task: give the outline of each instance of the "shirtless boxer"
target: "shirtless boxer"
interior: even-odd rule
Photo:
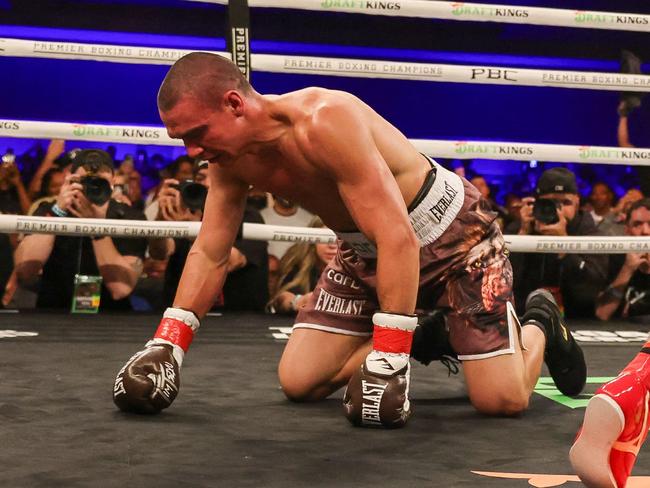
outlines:
[[[542,291],[530,295],[523,327],[518,322],[511,305],[512,273],[501,233],[475,187],[418,152],[400,132],[359,99],[347,93],[311,87],[279,96],[260,95],[253,89],[229,60],[210,53],[192,53],[178,60],[169,71],[158,93],[159,112],[171,138],[183,140],[189,156],[209,161],[210,186],[201,230],[188,257],[172,308],[166,311],[152,342],[128,361],[115,380],[114,400],[123,411],[156,412],[170,405],[178,391],[180,365],[199,323],[223,285],[230,248],[236,236],[250,185],[296,202],[322,219],[340,238],[338,255],[323,272],[312,298],[299,310],[294,328],[279,365],[280,384],[288,398],[298,401],[320,400],[348,383],[344,401],[346,415],[356,425],[402,426],[408,417],[409,357],[413,332],[417,325],[416,308],[448,307],[449,340],[461,361],[471,402],[481,413],[513,415],[525,410],[545,357],[558,386],[567,394],[579,394],[587,376],[581,351],[565,327],[551,295]]]

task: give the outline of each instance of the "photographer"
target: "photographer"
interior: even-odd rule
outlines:
[[[228,273],[223,289],[223,303],[218,303],[228,310],[263,311],[268,300],[268,255],[266,242],[237,239],[233,245],[227,265]],[[208,163],[200,160],[195,166],[193,182],[180,182],[175,179],[165,179],[158,195],[159,209],[157,220],[174,221],[201,221],[203,213],[203,205],[207,191],[200,192],[199,188],[209,188]],[[165,274],[164,295],[164,306],[172,304],[184,265],[192,244],[189,239],[149,239],[149,253],[153,259],[169,259]],[[242,222],[265,223],[257,210],[246,207]]]
[[[629,253],[627,254],[617,254],[610,256],[609,286],[597,298],[596,316],[602,320],[608,320],[614,315],[622,317],[650,318],[650,253]],[[629,208],[626,214],[625,225],[625,234],[632,236],[650,236],[650,199],[647,198],[634,202]]]
[[[42,273],[36,307],[66,309],[71,306],[75,285],[75,275],[102,276],[100,310],[130,310],[129,297],[141,272],[146,243],[145,239],[131,239],[104,237],[80,237],[33,234],[25,237],[18,247],[16,253],[16,271],[20,284],[27,286],[33,285]],[[67,177],[54,203],[44,201],[34,213],[38,216],[144,220],[144,214],[111,198],[113,174],[113,161],[106,152],[98,150],[85,150],[77,153],[72,163],[71,172]]]
[[[554,294],[559,303],[563,302],[566,316],[586,318],[594,316],[596,295],[606,287],[608,257],[604,255],[529,253],[513,253],[510,257],[513,266],[515,301],[519,311],[523,311],[526,296],[532,291],[538,288],[546,288]],[[506,230],[506,234],[559,236],[597,235],[596,227],[590,215],[579,209],[579,198],[575,176],[571,171],[565,168],[555,167],[544,172],[537,182],[536,197],[523,198],[520,214],[520,221],[512,223]]]

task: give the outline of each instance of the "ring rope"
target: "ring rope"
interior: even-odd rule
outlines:
[[[251,68],[255,71],[266,72],[366,78],[377,78],[421,81],[519,86],[530,86],[600,90],[650,92],[650,76],[617,73],[535,69],[472,65],[457,65],[403,62],[379,60],[267,54],[251,54]],[[178,49],[53,41],[24,40],[7,38],[0,38],[0,56],[29,57],[148,64],[172,64],[178,59],[192,51]],[[229,53],[213,51],[211,52],[230,58]]]
[[[650,16],[642,14],[562,9],[506,5],[423,0],[297,0],[249,0],[249,7],[264,7],[306,10],[325,12],[337,12],[400,17],[414,17],[449,20],[509,23],[582,28],[650,32]],[[219,4],[228,4],[227,0],[189,0],[197,2]]]
[[[18,215],[0,215],[0,233],[23,233],[52,234],[72,236],[96,236],[103,235],[126,238],[190,238],[198,236],[201,222],[170,222],[131,220],[38,217]],[[568,253],[593,254],[623,254],[631,252],[650,252],[650,237],[612,236],[572,236],[566,237],[505,235],[504,239],[509,250],[513,252]],[[336,236],[330,229],[310,228],[243,223],[242,238],[252,240],[322,243],[331,243],[336,241]]]
[[[410,139],[411,143],[420,151],[433,157],[456,159],[533,160],[545,161],[650,166],[650,149],[597,146],[544,144],[536,143]],[[22,138],[56,138],[68,140],[97,141],[115,143],[129,143],[170,146],[183,146],[182,141],[169,138],[164,128],[159,127],[120,125],[83,124],[60,122],[49,122],[0,119],[0,136]]]

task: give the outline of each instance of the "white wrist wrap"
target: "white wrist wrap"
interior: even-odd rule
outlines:
[[[418,320],[417,316],[413,316],[400,314],[394,314],[381,312],[377,312],[372,316],[373,325],[380,327],[385,327],[410,331],[414,330],[418,324]]]
[[[168,341],[164,339],[159,338],[155,338],[150,340],[145,344],[145,348],[157,345],[163,344],[168,345],[172,347],[172,354],[177,362],[179,369],[182,365],[185,353],[181,347]]]
[[[165,311],[162,318],[170,318],[181,321],[190,327],[195,334],[200,326],[200,321],[194,313],[190,311],[178,308],[169,307]]]

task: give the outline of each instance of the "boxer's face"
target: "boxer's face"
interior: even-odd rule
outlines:
[[[223,95],[223,100],[209,104],[203,102],[193,97],[181,98],[175,106],[168,111],[160,111],[160,116],[171,138],[183,140],[189,156],[196,159],[206,160],[211,163],[225,164],[235,159],[245,145],[243,126],[243,99],[236,91],[232,90]]]

